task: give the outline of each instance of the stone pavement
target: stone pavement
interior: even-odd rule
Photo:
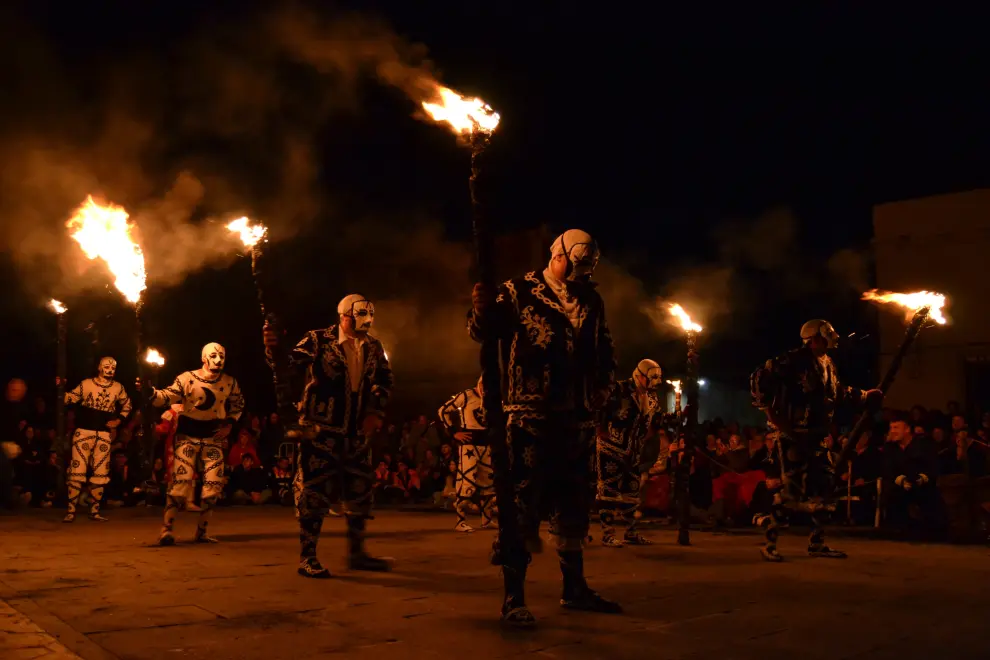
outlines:
[[[176,525],[181,543],[169,549],[155,546],[160,510],[109,511],[110,523],[100,525],[82,518],[73,525],[60,524],[60,511],[34,511],[0,517],[0,598],[46,633],[38,636],[33,655],[13,655],[0,645],[0,658],[41,657],[41,648],[73,657],[50,643],[52,637],[81,658],[295,659],[337,657],[409,659],[467,656],[472,660],[526,655],[539,658],[759,658],[837,659],[842,658],[986,658],[990,647],[985,620],[990,602],[990,558],[985,548],[913,544],[842,538],[852,558],[842,561],[803,557],[804,538],[795,534],[781,538],[786,563],[772,566],[759,560],[759,537],[694,534],[694,548],[679,548],[671,531],[652,531],[655,547],[610,549],[592,545],[587,554],[587,572],[594,587],[625,604],[627,614],[613,617],[559,611],[559,577],[552,553],[536,556],[530,574],[528,599],[541,624],[535,632],[504,631],[497,622],[501,578],[486,560],[493,532],[458,535],[452,531],[454,516],[385,512],[369,523],[369,549],[397,559],[396,571],[385,575],[345,573],[343,521],[328,518],[320,556],[339,577],[325,582],[296,576],[296,525],[289,509],[218,509],[211,529],[223,543],[212,547],[188,544],[195,524],[193,514],[180,515]]]

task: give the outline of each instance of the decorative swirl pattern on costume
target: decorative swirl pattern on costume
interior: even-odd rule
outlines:
[[[548,322],[542,317],[534,312],[533,306],[528,306],[521,311],[520,318],[521,322],[526,329],[531,344],[544,350],[549,344],[554,334]]]

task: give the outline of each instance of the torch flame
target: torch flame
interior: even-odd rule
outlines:
[[[666,381],[673,387],[675,393],[680,394],[682,390],[681,389],[682,381],[678,380],[670,380]]]
[[[144,360],[149,364],[159,367],[164,366],[165,360],[158,350],[152,348],[148,348]]]
[[[245,246],[251,248],[264,238],[267,233],[267,228],[261,224],[250,225],[250,220],[246,217],[241,217],[231,222],[226,226],[228,230],[239,234],[240,239]]]
[[[478,131],[491,134],[498,126],[501,117],[489,105],[479,98],[466,98],[450,89],[437,84],[437,102],[422,102],[422,107],[436,122],[447,122],[455,132],[461,135],[470,135]]]
[[[65,312],[67,308],[59,301],[55,299],[51,299],[49,303],[49,308],[54,312],[59,315]]]
[[[122,208],[111,204],[103,205],[97,204],[90,195],[86,201],[67,222],[72,238],[76,240],[89,259],[102,259],[115,279],[114,285],[130,303],[137,303],[146,286],[146,277],[143,253],[131,235],[132,226],[128,221],[128,213]]]
[[[910,293],[902,293],[874,290],[864,292],[862,299],[882,303],[892,303],[907,309],[909,320],[917,312],[925,308],[929,309],[928,315],[932,320],[941,325],[947,324],[947,320],[942,313],[947,298],[943,294],[926,291]]]
[[[679,325],[687,332],[702,332],[702,327],[691,319],[687,312],[678,304],[674,303],[669,305],[669,311],[677,320]]]

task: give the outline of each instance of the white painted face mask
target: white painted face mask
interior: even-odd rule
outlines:
[[[359,294],[352,294],[342,299],[338,306],[338,314],[342,316],[348,316],[352,318],[354,322],[354,331],[360,333],[368,333],[373,326],[375,310],[374,304],[369,301]]]
[[[100,377],[106,380],[111,380],[114,378],[117,364],[116,359],[109,357],[105,357],[100,360],[98,368],[98,373]]]
[[[654,360],[644,359],[638,365],[633,374],[639,374],[641,378],[646,381],[646,388],[650,390],[658,390],[662,383],[662,369]]]
[[[217,343],[209,343],[203,347],[201,355],[204,369],[214,375],[218,375],[223,372],[225,361],[225,349]]]
[[[586,281],[591,277],[598,263],[600,255],[596,242],[589,234],[581,230],[572,229],[559,236],[554,242],[551,251],[552,258],[564,254],[568,260],[567,274],[564,278],[568,281]]]

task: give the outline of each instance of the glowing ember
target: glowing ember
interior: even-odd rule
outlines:
[[[489,105],[479,98],[465,98],[451,89],[437,85],[438,102],[423,102],[422,106],[434,121],[448,123],[455,132],[461,135],[469,135],[478,131],[490,133],[496,129],[501,118]]]
[[[899,293],[875,290],[863,293],[862,299],[882,303],[892,303],[901,307],[908,311],[907,317],[909,321],[920,309],[929,308],[929,317],[937,323],[944,325],[947,321],[942,312],[946,301],[945,295],[938,293],[923,291],[911,293]]]
[[[246,217],[241,217],[229,223],[226,227],[232,232],[238,233],[241,241],[247,247],[253,247],[264,238],[267,232],[267,228],[263,225],[259,224],[251,225],[250,220]]]
[[[702,328],[700,325],[694,322],[683,308],[678,304],[674,303],[669,305],[669,312],[676,318],[679,325],[687,332],[701,332]]]
[[[682,390],[681,389],[682,382],[679,380],[669,380],[666,382],[673,387],[675,393],[680,394]]]
[[[109,204],[104,206],[96,203],[91,195],[67,222],[72,238],[76,240],[89,259],[99,258],[105,263],[115,279],[114,285],[130,303],[137,303],[146,286],[146,277],[143,253],[131,235],[132,226],[128,223],[128,214],[123,208]]]
[[[65,312],[67,308],[59,300],[51,299],[48,306],[54,312],[59,315]]]
[[[161,368],[165,363],[165,359],[160,353],[160,352],[153,348],[149,348],[146,353],[144,359],[147,363]]]

